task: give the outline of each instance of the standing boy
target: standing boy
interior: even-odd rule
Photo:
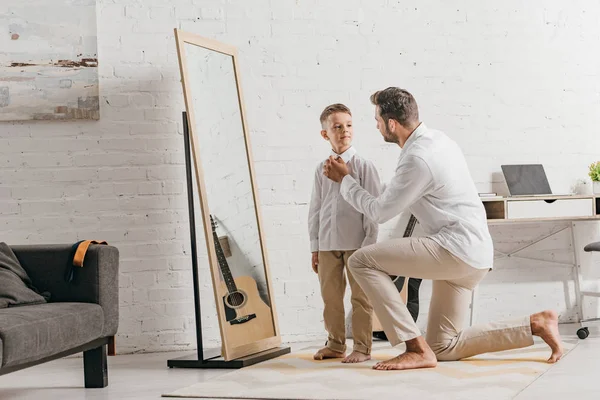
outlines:
[[[346,267],[349,257],[360,248],[377,242],[378,226],[356,210],[340,196],[340,184],[326,178],[323,174],[324,160],[318,166],[316,170],[308,220],[313,270],[318,274],[324,306],[324,321],[328,336],[326,346],[318,351],[314,356],[317,361],[326,358],[343,358],[343,363],[355,363],[369,360],[372,346],[372,307],[367,297],[350,272]],[[331,157],[341,159],[350,166],[351,174],[361,186],[374,196],[378,196],[380,191],[380,182],[378,174],[373,164],[358,155],[352,145],[353,133],[351,112],[344,104],[334,104],[325,108],[320,117],[322,129],[321,136],[331,144]],[[351,290],[352,316],[352,326],[354,345],[353,352],[346,358],[344,298],[346,286],[345,272],[347,275]]]

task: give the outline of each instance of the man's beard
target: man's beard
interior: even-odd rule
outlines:
[[[384,125],[384,131],[383,135],[384,139],[385,142],[398,144],[398,139],[394,136],[390,130],[387,122],[385,122]]]

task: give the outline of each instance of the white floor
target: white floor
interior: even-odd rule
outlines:
[[[154,353],[152,354],[126,355],[109,357],[109,386],[104,389],[83,389],[83,362],[81,358],[71,358],[63,359],[0,377],[0,400],[26,400],[131,399],[160,399],[161,394],[221,375],[230,371],[224,370],[169,369],[166,365],[168,359],[186,355],[182,353]],[[600,399],[600,330],[592,327],[589,337],[583,341],[564,359],[522,392],[516,399],[563,399],[567,396],[588,399]],[[562,325],[561,330],[565,339],[573,339],[577,326],[573,325]],[[292,350],[304,347],[312,343],[297,343],[292,345]],[[467,392],[461,398],[468,398]]]

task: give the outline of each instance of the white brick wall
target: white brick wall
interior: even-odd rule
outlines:
[[[364,156],[375,160],[383,179],[390,178],[399,149],[383,143],[375,128],[368,96],[375,90],[396,84],[412,91],[420,104],[422,118],[428,125],[445,131],[462,145],[479,190],[505,191],[499,165],[503,163],[541,162],[546,166],[554,191],[568,191],[576,179],[585,177],[587,164],[600,158],[600,114],[598,108],[600,57],[597,52],[600,26],[596,21],[600,6],[592,2],[535,2],[506,1],[491,7],[475,0],[448,3],[387,0],[361,0],[318,2],[314,0],[255,0],[251,1],[187,0],[98,0],[98,27],[101,104],[100,122],[10,123],[0,126],[0,224],[3,242],[16,243],[73,242],[81,238],[104,239],[121,248],[121,321],[118,346],[120,352],[189,349],[194,347],[194,321],[181,116],[183,101],[173,35],[174,26],[239,47],[241,74],[252,141],[279,318],[284,341],[323,337],[320,295],[309,262],[306,216],[313,167],[329,151],[318,133],[318,116],[323,106],[341,100],[354,110],[356,146]],[[565,296],[563,285],[569,270],[549,264],[504,260],[481,288],[480,319],[504,317],[555,306],[566,322],[574,317],[573,297]],[[208,344],[216,345],[219,337],[207,268],[201,269],[203,326]],[[527,229],[493,228],[497,245],[518,242],[522,232],[536,236],[556,227],[534,226]],[[561,236],[538,249],[549,259],[566,259],[570,242]],[[403,233],[403,219],[386,224],[382,237]],[[424,284],[421,323],[425,320],[429,286]],[[582,230],[585,240],[599,234],[595,225]]]

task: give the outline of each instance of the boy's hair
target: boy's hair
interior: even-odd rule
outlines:
[[[325,127],[325,123],[330,115],[334,114],[335,113],[344,113],[348,114],[352,117],[352,114],[349,108],[343,104],[339,103],[338,103],[327,106],[320,115],[320,121],[323,128]]]
[[[412,95],[407,91],[403,89],[395,87],[387,87],[389,88],[373,93],[370,99],[373,105],[379,106],[380,115],[385,122],[389,119],[394,119],[403,126],[407,128],[413,123],[418,122],[419,118],[419,113],[416,101]]]

